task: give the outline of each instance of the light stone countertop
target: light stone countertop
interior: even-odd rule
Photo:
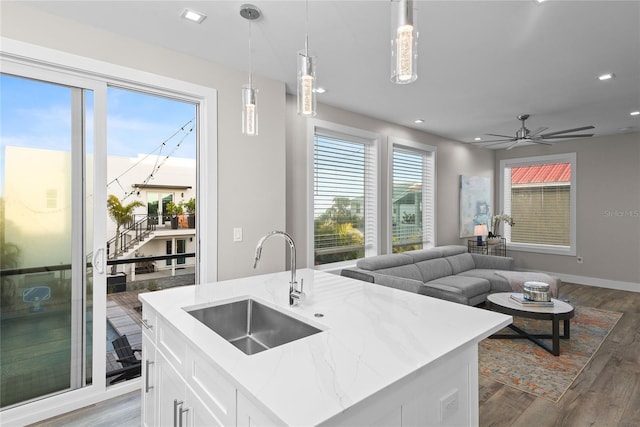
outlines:
[[[236,387],[252,398],[261,409],[276,416],[289,425],[315,425],[328,420],[353,405],[458,349],[478,342],[511,323],[512,317],[493,312],[351,279],[310,269],[299,269],[297,281],[304,277],[305,292],[310,296],[302,306],[290,308],[288,304],[289,272],[277,273],[140,294],[139,298],[172,325],[205,354],[210,355],[213,363],[226,374]],[[249,296],[319,328],[324,331],[253,355],[245,354],[190,315],[182,308],[234,299],[241,296]],[[314,313],[322,313],[325,317],[315,318]]]

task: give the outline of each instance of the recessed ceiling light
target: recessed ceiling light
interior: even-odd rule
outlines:
[[[537,0],[538,3],[541,3],[545,1],[546,0]]]
[[[325,88],[319,87],[315,89],[314,88],[314,92],[321,94],[325,93],[328,91]]]
[[[640,115],[640,111],[634,111],[629,114],[632,116],[636,116]]]
[[[191,9],[186,9],[182,12],[181,17],[188,20],[199,24],[203,22],[206,17],[206,15],[204,14]]]
[[[597,78],[602,81],[611,79],[615,76],[614,75],[613,73],[608,73],[601,75]]]
[[[483,139],[480,137],[476,137],[475,136],[474,141],[480,141]]]
[[[415,122],[413,123],[419,124],[424,123],[424,120],[422,119],[417,119],[413,121]]]

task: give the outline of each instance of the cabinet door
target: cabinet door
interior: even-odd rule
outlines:
[[[202,400],[197,397],[191,388],[187,386],[186,389],[186,402],[184,408],[187,412],[183,414],[183,426],[194,427],[200,427],[204,426],[209,427],[222,427],[230,425],[230,424],[224,422],[217,417],[215,415]]]
[[[176,421],[180,413],[180,409],[185,409],[185,384],[182,378],[160,351],[156,351],[155,371],[157,378],[155,392],[158,396],[156,401],[157,407],[155,413],[156,416],[155,425],[163,427],[176,427],[179,425]]]
[[[268,415],[263,412],[239,391],[237,393],[237,427],[266,427],[282,425],[283,423],[272,420]]]
[[[142,347],[143,366],[142,375],[142,395],[141,399],[142,407],[141,422],[143,427],[152,427],[156,425],[156,417],[155,417],[157,389],[157,379],[155,362],[156,358],[156,348],[150,343],[150,339],[143,334]]]

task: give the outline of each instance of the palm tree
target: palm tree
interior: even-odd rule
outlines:
[[[120,227],[132,221],[133,217],[133,212],[136,207],[142,207],[145,205],[141,202],[136,200],[126,205],[122,205],[121,201],[114,195],[109,195],[107,202],[107,207],[109,216],[116,224],[116,234],[114,254],[118,254],[118,243],[120,239]]]

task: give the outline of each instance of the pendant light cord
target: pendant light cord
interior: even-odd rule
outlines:
[[[308,4],[308,0],[306,0],[305,7],[305,56],[309,57],[308,50],[308,31],[309,21]]]
[[[252,78],[252,24],[250,19],[249,22],[249,85],[251,89],[253,89]]]

